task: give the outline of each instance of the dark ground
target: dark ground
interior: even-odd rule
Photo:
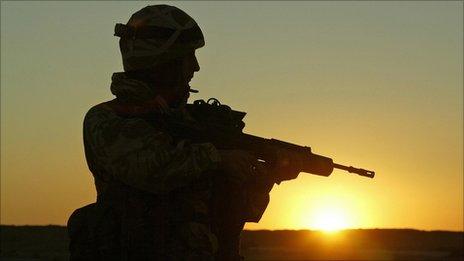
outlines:
[[[348,230],[331,234],[320,232],[304,230],[258,231],[244,231],[242,235],[242,254],[249,260],[464,260],[464,232],[434,231],[430,232],[405,229],[367,229],[365,230]],[[59,226],[1,226],[1,260],[9,261],[44,260],[68,260],[67,250],[68,240],[65,227]]]

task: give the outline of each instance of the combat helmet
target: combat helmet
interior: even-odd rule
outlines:
[[[119,45],[122,56],[124,71],[128,72],[133,71],[149,69],[155,66],[175,59],[184,56],[192,51],[205,45],[204,36],[199,26],[188,14],[176,7],[167,5],[152,5],[144,8],[133,14],[125,25],[120,23],[116,24],[114,35],[120,37]]]

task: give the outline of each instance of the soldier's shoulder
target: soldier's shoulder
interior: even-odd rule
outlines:
[[[92,106],[87,112],[85,117],[97,114],[107,114],[105,115],[115,114],[115,113],[112,109],[109,104],[112,101],[108,101]]]
[[[92,122],[98,122],[108,120],[118,116],[111,110],[106,101],[101,103],[93,106],[86,112],[84,119],[84,125],[86,125]]]

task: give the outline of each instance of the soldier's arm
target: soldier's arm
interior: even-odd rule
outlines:
[[[173,144],[172,139],[164,133],[155,129],[143,120],[134,118],[130,119],[120,117],[109,111],[94,106],[87,114],[84,121],[84,137],[90,150],[95,157],[94,161],[99,165],[110,178],[115,178],[128,185],[136,188],[155,193],[166,193],[178,187],[182,187],[195,180],[205,177],[205,172],[216,168],[221,159],[214,146],[208,143],[184,145],[182,144]]]

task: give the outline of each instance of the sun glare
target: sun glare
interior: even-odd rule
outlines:
[[[320,230],[327,232],[335,232],[348,227],[349,226],[346,215],[342,209],[332,208],[325,208],[318,210],[314,214],[312,224],[311,226],[313,229]]]

